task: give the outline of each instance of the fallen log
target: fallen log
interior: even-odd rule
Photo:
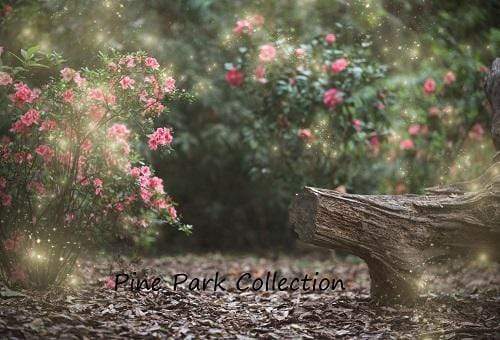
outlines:
[[[490,168],[477,179],[440,188],[430,188],[427,195],[365,195],[345,194],[330,190],[307,187],[294,198],[289,213],[290,223],[303,241],[324,247],[342,250],[358,256],[366,261],[370,271],[372,299],[386,303],[410,303],[416,301],[426,267],[429,263],[463,254],[484,254],[496,260],[500,259],[500,80],[500,57],[494,62],[485,86],[486,93],[493,109],[492,134],[497,153]]]

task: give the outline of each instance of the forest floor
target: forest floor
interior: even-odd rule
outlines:
[[[42,293],[22,291],[23,296],[8,298],[6,289],[0,292],[0,338],[125,338],[163,337],[202,338],[372,338],[445,339],[469,337],[490,338],[500,337],[500,268],[499,264],[480,262],[458,262],[431,269],[436,277],[429,282],[417,305],[412,307],[374,305],[369,299],[369,274],[365,264],[352,257],[317,256],[261,258],[253,256],[229,256],[210,254],[206,255],[187,255],[144,260],[139,263],[82,261],[75,275],[66,287]],[[254,277],[265,277],[268,272],[278,271],[280,277],[301,278],[307,273],[314,276],[341,279],[347,289],[323,292],[317,291],[243,291],[236,290],[236,280],[247,271]],[[121,289],[115,291],[105,285],[106,279],[117,270],[141,273],[148,272],[149,277],[160,276],[166,280],[161,291],[136,293]],[[226,291],[191,291],[185,287],[174,291],[172,287],[172,276],[178,273],[187,273],[191,277],[212,277],[217,271],[228,279],[224,284]]]

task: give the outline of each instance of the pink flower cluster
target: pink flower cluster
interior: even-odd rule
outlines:
[[[121,141],[126,141],[131,133],[129,129],[128,129],[126,125],[119,123],[115,123],[109,128],[108,129],[107,134],[110,138]]]
[[[323,103],[329,108],[333,108],[342,103],[343,103],[343,99],[344,93],[336,88],[332,88],[324,92],[323,99]]]
[[[40,94],[40,90],[36,89],[31,89],[24,83],[21,82],[14,85],[15,93],[11,94],[9,97],[12,102],[19,107],[20,107],[26,103],[32,103],[38,98]]]
[[[158,128],[153,134],[149,135],[148,145],[151,150],[157,150],[158,146],[170,145],[172,143],[173,137],[171,131],[171,129],[164,127],[162,128]]]
[[[47,163],[51,161],[54,155],[54,151],[53,150],[50,146],[46,145],[39,145],[35,150],[36,154],[37,154],[42,157],[45,163]]]
[[[276,57],[277,51],[276,53],[276,48],[271,44],[264,44],[266,45],[262,45],[259,49],[259,58],[260,62],[264,62],[265,63],[273,61]]]
[[[40,119],[40,114],[37,110],[33,109],[29,109],[25,114],[21,116],[19,120],[14,123],[10,129],[11,132],[18,133],[28,133],[30,126],[31,128],[34,124],[38,124]]]
[[[335,74],[339,73],[346,69],[349,64],[349,61],[345,58],[339,58],[332,63],[331,68],[332,72]]]

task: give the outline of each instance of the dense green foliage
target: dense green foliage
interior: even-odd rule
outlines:
[[[156,167],[180,205],[185,222],[194,225],[195,231],[188,240],[177,234],[164,234],[164,245],[158,250],[172,250],[187,243],[200,248],[248,249],[252,247],[289,246],[295,238],[287,226],[287,209],[291,196],[304,185],[345,188],[350,192],[421,192],[424,187],[473,176],[490,160],[491,148],[487,135],[489,115],[482,89],[483,70],[500,51],[500,31],[494,23],[500,9],[497,1],[348,1],[213,1],[209,0],[161,1],[110,1],[21,1],[13,4],[13,10],[4,17],[0,33],[0,44],[10,51],[34,45],[61,53],[76,66],[92,66],[98,58],[97,51],[114,48],[123,52],[143,49],[156,56],[162,64],[169,64],[181,87],[192,89],[198,101],[188,104],[171,104],[168,121],[174,128],[174,153],[156,160]],[[280,52],[300,47],[305,50],[305,62],[294,56],[277,60],[267,67],[266,84],[252,80],[260,46],[271,42]],[[319,68],[310,73],[297,70],[298,64],[312,65],[312,60],[327,64],[346,56],[350,65],[337,78]],[[330,87],[353,90],[342,106],[331,110],[324,107],[322,95]],[[236,34],[233,30],[237,21],[259,14],[265,22],[252,36]],[[242,87],[229,86],[225,78],[227,69],[234,67],[247,73]],[[330,50],[322,41],[327,33],[335,33],[337,39]],[[423,92],[424,82],[430,77],[436,82],[436,90]],[[316,138],[309,140],[298,137],[299,129],[308,129]],[[356,79],[357,68],[363,70],[363,77],[357,85],[347,83]],[[43,69],[38,72],[41,84],[52,71]],[[442,78],[451,71],[455,77]],[[327,122],[322,128],[319,123],[325,118]],[[378,141],[369,144],[375,135]]]

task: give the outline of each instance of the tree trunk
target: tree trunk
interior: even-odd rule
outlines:
[[[423,274],[428,263],[462,254],[481,254],[498,260],[500,256],[500,147],[500,59],[497,58],[493,64],[485,89],[493,110],[492,136],[497,152],[492,165],[482,176],[477,179],[440,188],[431,188],[428,195],[364,195],[344,194],[330,190],[306,187],[303,193],[296,195],[290,208],[290,222],[302,240],[316,245],[343,250],[358,256],[366,261],[370,270],[372,298],[381,302],[409,303],[414,301],[418,295],[419,289],[423,284]]]

